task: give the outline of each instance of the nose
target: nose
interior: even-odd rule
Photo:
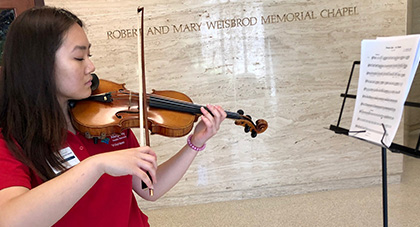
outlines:
[[[96,70],[96,69],[92,61],[88,58],[87,61],[88,64],[86,68],[86,74],[90,74]]]

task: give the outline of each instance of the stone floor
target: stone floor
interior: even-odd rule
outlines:
[[[149,216],[149,223],[153,226],[163,227],[168,226],[257,226],[352,226],[383,226],[382,191],[382,185],[373,187],[312,193],[290,196],[205,204],[163,209],[143,211]],[[420,226],[420,180],[419,176],[420,170],[420,159],[404,156],[404,172],[400,184],[388,185],[388,226]]]

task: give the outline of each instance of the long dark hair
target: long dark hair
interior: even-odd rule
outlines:
[[[56,177],[51,167],[64,170],[61,157],[58,152],[62,147],[66,138],[67,125],[63,111],[56,97],[57,90],[54,73],[55,55],[70,27],[76,23],[83,27],[83,22],[68,10],[51,7],[42,7],[28,10],[19,15],[12,23],[8,32],[4,48],[0,84],[0,128],[9,148],[15,157],[35,171],[44,181]]]

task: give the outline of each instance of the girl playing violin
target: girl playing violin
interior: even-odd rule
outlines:
[[[91,94],[92,72],[96,69],[90,59],[90,44],[84,31],[82,21],[69,11],[63,9],[48,7],[29,9],[17,17],[11,26],[5,43],[0,83],[0,226],[148,226],[148,218],[138,208],[133,191],[146,200],[156,200],[173,187],[182,177],[199,151],[211,137],[215,135],[226,116],[225,112],[221,107],[208,105],[209,112],[202,108],[202,117],[185,146],[169,160],[158,166],[155,152],[149,147],[140,147],[130,129],[96,144],[79,133],[72,126],[68,110],[68,100],[88,98]],[[141,188],[141,181],[155,191],[153,196]]]

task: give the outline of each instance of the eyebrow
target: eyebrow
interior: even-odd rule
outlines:
[[[73,52],[77,50],[85,50],[91,47],[91,45],[90,43],[88,47],[84,46],[76,45],[72,51]]]

